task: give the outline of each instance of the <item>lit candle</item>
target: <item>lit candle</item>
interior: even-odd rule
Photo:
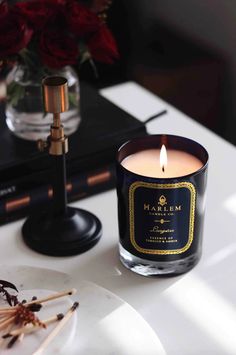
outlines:
[[[138,274],[152,276],[177,275],[189,271],[200,259],[202,247],[201,248],[205,202],[205,195],[208,160],[208,154],[204,147],[194,141],[187,138],[170,135],[155,135],[132,139],[120,147],[117,156],[117,180],[118,214],[120,241],[120,259],[125,266]]]
[[[178,150],[170,149],[166,150],[165,145],[162,145],[162,149],[148,149],[132,154],[127,157],[122,161],[122,165],[128,170],[134,173],[144,176],[156,178],[171,178],[183,176],[193,173],[200,169],[203,165],[199,159],[192,155],[186,152]]]

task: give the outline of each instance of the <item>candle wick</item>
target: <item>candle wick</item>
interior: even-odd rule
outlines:
[[[162,172],[165,172],[164,165],[162,167]]]

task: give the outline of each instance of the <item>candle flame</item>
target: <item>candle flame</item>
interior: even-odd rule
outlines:
[[[160,166],[162,171],[164,172],[167,166],[167,151],[165,145],[163,144],[160,151]]]

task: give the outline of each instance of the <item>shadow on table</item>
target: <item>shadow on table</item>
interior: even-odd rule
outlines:
[[[86,253],[82,256],[83,260],[82,266],[80,266],[79,270],[71,270],[71,274],[78,277],[78,273],[85,279],[92,281],[106,288],[111,289],[119,294],[134,293],[134,288],[138,299],[138,294],[143,292],[143,288],[147,285],[149,290],[153,288],[155,290],[155,294],[160,294],[180,279],[182,277],[164,278],[150,278],[138,275],[124,267],[119,260],[118,245],[113,245],[105,250],[101,248],[93,257],[86,258]],[[156,291],[158,286],[158,292]]]

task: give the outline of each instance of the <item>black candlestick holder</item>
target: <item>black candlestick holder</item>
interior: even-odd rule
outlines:
[[[68,151],[68,139],[64,134],[64,130],[60,120],[60,114],[68,109],[68,93],[67,80],[62,77],[53,76],[43,79],[43,92],[45,111],[53,114],[53,123],[51,126],[50,134],[46,142],[39,140],[39,150],[47,149],[51,157],[54,172],[52,180],[53,194],[52,206],[44,211],[38,211],[28,217],[24,224],[22,229],[23,239],[29,247],[41,253],[48,255],[59,256],[74,255],[82,253],[93,247],[100,239],[102,232],[102,226],[100,221],[96,216],[89,212],[82,209],[74,208],[67,206],[66,179],[66,172],[65,155]]]

